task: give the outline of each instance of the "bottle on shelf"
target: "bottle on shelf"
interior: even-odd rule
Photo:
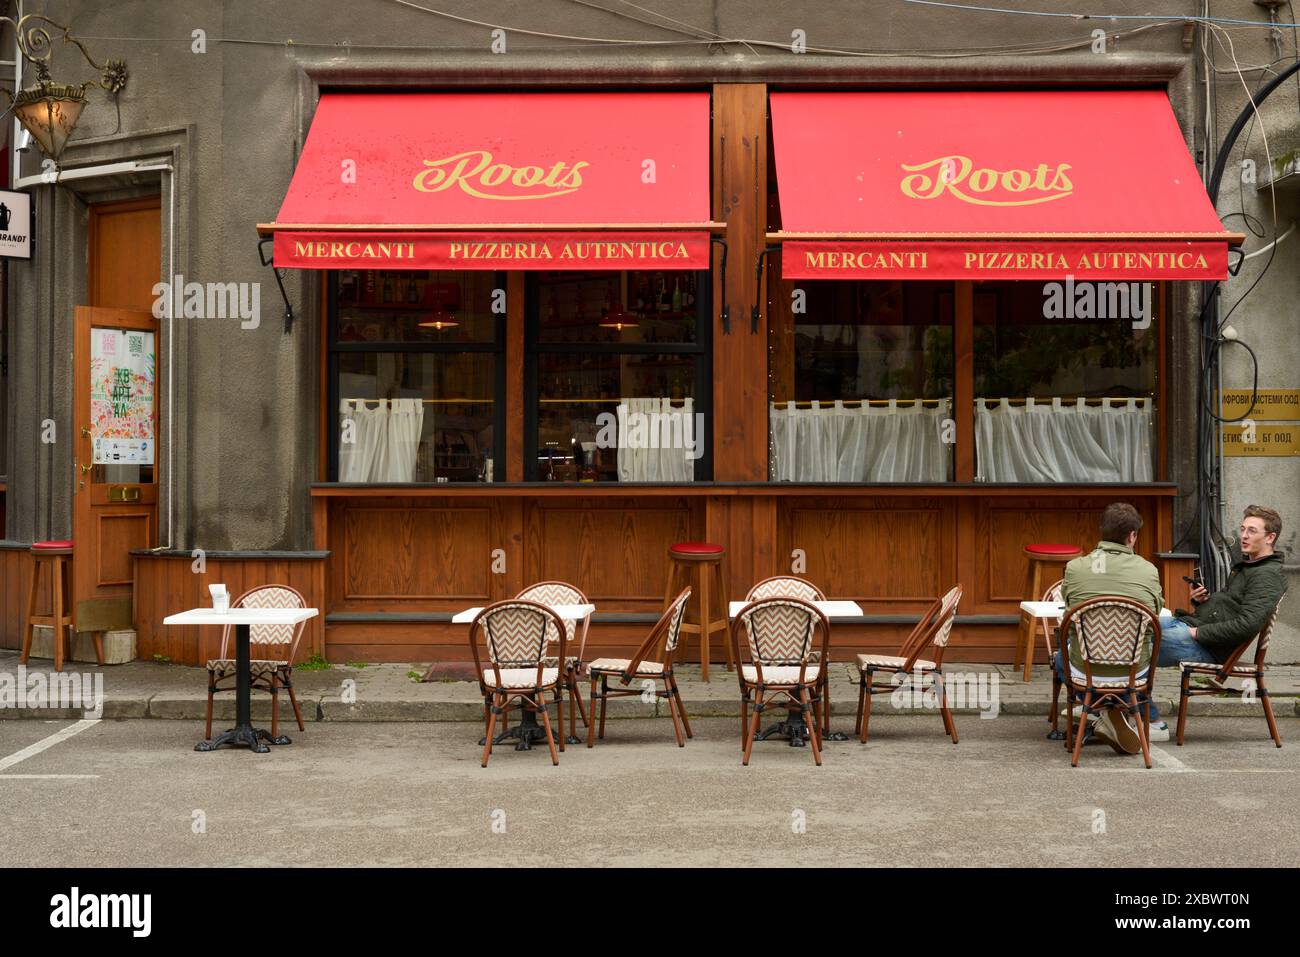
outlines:
[[[407,291],[405,300],[408,304],[415,305],[420,302],[420,291],[417,282],[415,278],[411,278],[408,282]]]
[[[394,288],[393,281],[391,276],[386,276],[383,285],[383,303],[390,303],[394,301]]]
[[[680,277],[674,278],[674,287],[671,301],[672,311],[679,314],[682,310],[683,300]]]

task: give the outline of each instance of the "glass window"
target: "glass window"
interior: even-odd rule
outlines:
[[[564,481],[686,482],[707,478],[712,471],[705,425],[709,398],[707,272],[628,271],[624,272],[544,273],[530,276],[528,297],[531,394],[535,395],[526,472],[531,480]]]
[[[1148,283],[989,281],[974,284],[974,367],[976,480],[994,482],[1152,482],[1158,333],[1154,303],[1155,285]]]
[[[774,294],[769,306],[770,479],[777,481],[812,482],[939,482],[950,480],[955,426],[952,420],[954,284],[923,281],[906,282],[802,280],[772,283]]]
[[[500,455],[503,364],[500,360],[503,297],[494,293],[505,288],[504,279],[491,272],[345,270],[332,276],[330,359],[337,441],[332,446],[331,473],[337,481],[367,483],[489,482],[505,472]]]

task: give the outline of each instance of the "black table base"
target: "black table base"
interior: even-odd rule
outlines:
[[[266,743],[279,746],[291,744],[291,739],[283,734],[275,738],[266,730],[246,726],[229,729],[211,740],[202,741],[195,745],[195,750],[201,752],[214,751],[225,745],[248,745],[254,753],[267,753],[270,749]]]
[[[252,727],[250,699],[251,684],[250,663],[250,626],[246,624],[236,624],[236,726],[210,740],[202,741],[195,745],[195,751],[204,752],[214,751],[224,746],[247,745],[253,753],[267,753],[270,749],[265,741],[272,745],[287,745],[292,742],[286,735],[272,736],[269,731]]]
[[[545,743],[545,728],[537,722],[536,712],[524,710],[520,723],[500,733],[493,738],[494,747],[508,740],[516,741],[515,751],[530,751],[534,743]],[[569,734],[565,740],[565,744],[580,744],[581,740]],[[553,728],[552,736],[558,743],[558,736]],[[479,745],[486,744],[486,738],[480,738]]]
[[[796,704],[789,706],[787,719],[765,729],[758,734],[757,740],[764,741],[777,736],[786,738],[791,747],[805,747],[809,733],[809,729],[800,706]],[[841,732],[834,732],[827,728],[822,731],[822,741],[848,741],[848,734]]]

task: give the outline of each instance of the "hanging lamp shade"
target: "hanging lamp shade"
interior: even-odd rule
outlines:
[[[20,123],[35,139],[44,155],[55,161],[59,158],[79,120],[86,103],[84,85],[64,85],[42,82],[35,87],[20,92],[14,98],[13,110]]]

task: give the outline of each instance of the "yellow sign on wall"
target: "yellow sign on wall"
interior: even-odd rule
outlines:
[[[1249,418],[1258,421],[1300,421],[1300,389],[1269,389],[1258,391],[1254,408],[1250,410]],[[1223,408],[1222,415],[1226,418],[1235,418],[1244,415],[1251,406],[1251,389],[1225,389],[1222,394]]]
[[[1300,456],[1300,425],[1276,424],[1255,424],[1249,427],[1238,424],[1224,424],[1222,428],[1224,456],[1254,457],[1269,456]]]

